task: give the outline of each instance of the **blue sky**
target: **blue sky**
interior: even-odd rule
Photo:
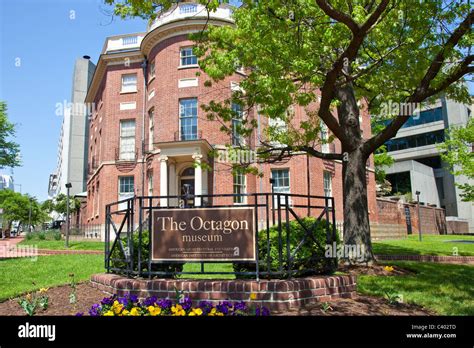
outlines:
[[[94,63],[96,63],[106,37],[119,34],[146,31],[146,20],[124,20],[113,18],[105,12],[111,10],[100,0],[0,0],[1,39],[0,50],[0,100],[7,101],[9,119],[17,125],[17,141],[20,145],[23,165],[13,170],[15,183],[21,185],[21,193],[28,193],[42,200],[46,199],[49,175],[56,169],[58,143],[62,118],[55,115],[56,103],[62,103],[65,99],[70,102],[73,68],[75,59],[84,55],[89,55]],[[10,174],[10,168],[3,168],[2,173]],[[16,186],[18,192],[20,187]]]

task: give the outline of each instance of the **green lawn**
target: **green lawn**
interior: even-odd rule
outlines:
[[[374,254],[385,255],[447,255],[445,256],[453,255],[457,247],[457,255],[462,256],[474,256],[474,240],[474,236],[454,235],[423,235],[420,243],[418,235],[409,235],[407,239],[390,240],[384,241],[373,242],[373,246]],[[462,240],[472,241],[473,243],[468,243],[450,242],[453,241],[459,241]]]
[[[84,281],[89,279],[92,274],[97,273],[104,272],[104,260],[102,255],[54,255],[52,256],[38,256],[36,262],[29,258],[0,259],[0,301],[34,290],[44,287],[50,287],[69,283],[70,279],[69,274],[74,273],[76,281]]]
[[[61,240],[60,241],[52,240],[41,240],[33,239],[31,240],[24,240],[18,245],[36,245],[40,249],[62,250],[66,249],[65,245],[65,241]],[[104,243],[97,241],[69,241],[69,249],[74,250],[97,250],[104,251]]]
[[[372,276],[362,275],[358,277],[357,284],[357,293],[380,296],[384,296],[385,292],[392,292],[403,295],[404,302],[413,303],[423,306],[436,312],[442,315],[474,315],[474,267],[466,265],[457,265],[433,263],[405,262],[397,262],[388,263],[391,265],[396,265],[416,272],[416,274],[403,276]]]
[[[233,268],[232,263],[211,263],[203,265],[206,272],[233,272]],[[229,274],[209,275],[205,274],[203,275],[181,275],[180,278],[189,279],[235,279],[235,276],[233,274]],[[201,269],[201,265],[197,263],[186,263],[183,268],[183,272],[199,272]]]

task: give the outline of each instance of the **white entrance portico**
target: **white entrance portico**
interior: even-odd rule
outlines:
[[[159,178],[160,196],[172,196],[183,195],[187,193],[193,195],[200,195],[208,193],[208,171],[203,170],[201,164],[207,161],[207,155],[211,148],[210,144],[204,140],[195,140],[191,141],[167,142],[156,144],[160,151],[160,156],[158,157],[160,164],[160,174]],[[176,199],[172,198],[160,198],[160,206],[176,206],[178,203]],[[193,206],[202,206],[202,197],[195,197],[192,201]]]

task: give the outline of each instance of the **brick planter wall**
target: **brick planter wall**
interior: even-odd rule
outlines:
[[[407,261],[430,262],[446,263],[459,264],[474,264],[474,256],[448,256],[426,255],[375,255],[376,259],[380,261]]]
[[[217,302],[225,300],[236,301],[248,301],[251,293],[256,294],[256,299],[251,302],[262,305],[274,311],[282,311],[295,308],[300,308],[312,303],[323,302],[342,297],[347,298],[354,297],[356,290],[356,277],[348,275],[338,276],[319,276],[286,280],[237,280],[178,280],[166,279],[140,280],[127,278],[121,275],[100,273],[91,276],[91,285],[109,294],[116,294],[120,296],[127,294],[133,294],[141,298],[156,296],[160,298],[176,298],[175,289],[182,291],[196,303],[202,300]]]

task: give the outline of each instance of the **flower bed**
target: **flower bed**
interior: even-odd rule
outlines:
[[[254,306],[243,301],[237,302],[224,301],[220,302],[216,305],[209,301],[200,301],[197,306],[193,306],[192,300],[186,296],[178,295],[175,301],[168,299],[159,299],[155,296],[149,297],[141,302],[136,295],[126,295],[123,297],[114,296],[106,297],[99,303],[93,304],[88,313],[90,316],[267,316],[271,313],[266,307],[258,305]],[[84,313],[77,313],[78,317],[84,315]]]

